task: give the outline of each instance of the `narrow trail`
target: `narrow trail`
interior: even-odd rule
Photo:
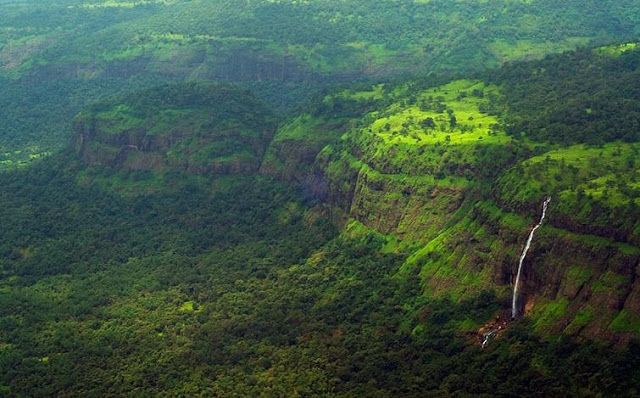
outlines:
[[[532,229],[530,233],[524,249],[520,258],[517,275],[515,282],[513,293],[512,306],[512,319],[515,319],[518,315],[518,305],[519,291],[521,280],[522,269],[524,261],[527,255],[534,237],[535,233],[542,225],[546,217],[546,213],[548,208],[549,203],[551,202],[551,198],[547,198],[543,204],[543,208],[542,215],[538,224]]]

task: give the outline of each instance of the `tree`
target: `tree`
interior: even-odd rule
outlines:
[[[432,117],[428,117],[421,122],[421,126],[426,129],[432,129],[436,127],[436,124],[433,118]]]
[[[457,119],[456,117],[453,113],[450,115],[449,124],[452,129],[456,127],[457,125]]]

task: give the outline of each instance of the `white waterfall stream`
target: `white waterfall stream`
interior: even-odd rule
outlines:
[[[491,330],[483,335],[482,349],[486,348],[491,339],[497,332],[496,330]]]
[[[524,249],[520,258],[517,275],[515,282],[513,293],[512,306],[512,318],[516,318],[518,314],[518,299],[522,269],[524,261],[527,255],[534,237],[535,232],[540,228],[543,223],[545,219],[548,206],[551,201],[551,198],[547,198],[543,204],[543,208],[542,215],[538,224],[532,229],[530,233]]]

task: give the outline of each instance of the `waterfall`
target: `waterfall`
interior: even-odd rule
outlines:
[[[491,330],[483,335],[483,340],[481,348],[483,349],[487,347],[488,343],[489,343],[491,338],[496,334],[496,330]]]
[[[543,209],[541,218],[538,224],[532,229],[530,233],[524,249],[520,258],[517,275],[514,287],[512,303],[512,318],[515,319],[518,314],[518,295],[519,291],[522,268],[525,259],[527,255],[534,237],[535,232],[540,228],[543,223],[545,219],[548,206],[551,201],[551,198],[547,198],[543,205]]]

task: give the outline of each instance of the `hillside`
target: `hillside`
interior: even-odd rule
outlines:
[[[76,151],[86,164],[108,166],[120,170],[161,172],[168,169],[180,169],[196,173],[254,173],[261,163],[263,154],[276,128],[274,117],[249,93],[232,87],[190,83],[165,86],[98,103],[78,115],[75,120],[76,142]]]
[[[0,394],[23,396],[183,395],[188,396],[608,396],[633,397],[640,391],[640,278],[640,192],[635,158],[640,147],[635,127],[640,97],[631,83],[638,74],[640,50],[632,43],[580,50],[455,79],[434,77],[382,84],[355,84],[316,95],[309,105],[278,124],[268,106],[238,87],[202,82],[164,85],[107,98],[87,107],[74,118],[74,137],[67,149],[19,170],[0,174],[0,219]],[[522,249],[547,197],[553,198],[524,262],[516,320],[511,318],[513,286]]]
[[[455,1],[443,0],[398,2],[390,0],[374,2],[359,0],[269,1],[265,0],[163,1],[62,0],[48,1],[0,1],[0,120],[0,163],[6,167],[27,164],[30,160],[56,151],[67,143],[72,117],[89,103],[101,98],[183,79],[236,82],[252,89],[279,113],[286,113],[327,85],[338,82],[365,81],[439,73],[465,73],[496,67],[507,61],[530,59],[588,44],[631,38],[639,35],[640,17],[634,0],[582,1]]]
[[[424,297],[446,297],[457,302],[489,290],[495,293],[504,310],[508,310],[520,252],[534,219],[538,219],[545,197],[552,197],[548,219],[535,240],[524,269],[524,311],[533,320],[537,332],[625,341],[638,332],[638,266],[640,258],[640,194],[635,159],[638,152],[636,122],[639,95],[633,91],[640,53],[632,46],[619,54],[615,46],[555,56],[542,61],[510,65],[482,80],[459,80],[433,87],[428,83],[407,83],[394,87],[374,86],[370,91],[346,91],[320,101],[318,115],[294,119],[277,133],[269,153],[287,154],[279,169],[271,166],[266,171],[282,178],[291,178],[290,170],[308,169],[313,178],[293,177],[341,211],[341,219],[387,237],[392,251],[408,256],[396,272],[399,279],[419,274]],[[349,128],[341,129],[328,146],[292,164],[291,151],[306,145],[303,131],[308,131],[309,148],[314,148],[319,126],[328,125],[327,115],[339,122],[345,117],[327,107],[338,99],[348,102],[339,109],[365,109]],[[584,116],[566,117],[579,106]],[[543,136],[534,123],[547,124]],[[289,138],[293,130],[300,132],[295,140]],[[616,70],[611,75],[603,74],[602,70]],[[624,102],[624,108],[610,105]],[[278,163],[266,158],[269,165]]]

